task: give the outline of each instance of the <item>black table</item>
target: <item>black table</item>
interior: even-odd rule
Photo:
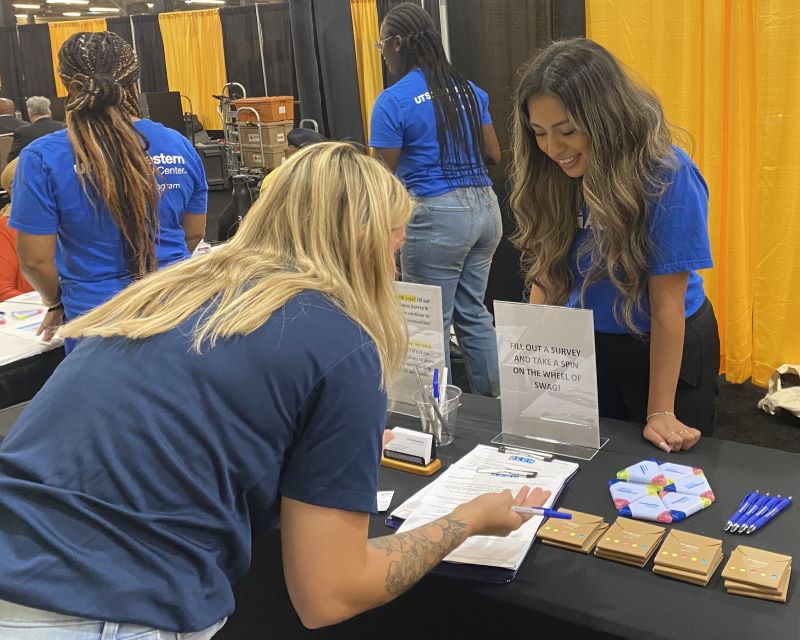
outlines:
[[[65,356],[63,347],[58,347],[39,354],[0,366],[0,409],[12,406],[30,400],[42,387]]]
[[[237,611],[217,637],[221,640],[268,638],[398,638],[521,638],[556,633],[563,638],[615,638],[679,640],[729,638],[764,638],[779,640],[800,638],[800,600],[793,575],[787,605],[726,594],[719,569],[708,586],[703,588],[652,574],[652,562],[642,569],[535,543],[512,583],[500,586],[429,576],[394,602],[334,627],[316,631],[303,629],[289,602],[281,570],[279,532],[271,532],[255,541],[252,569],[237,590]],[[748,537],[725,534],[721,528],[746,493],[755,489],[800,497],[798,482],[800,455],[706,438],[688,453],[664,455],[641,439],[641,427],[619,422],[602,420],[602,434],[612,439],[591,462],[581,462],[581,469],[561,495],[557,505],[604,516],[608,523],[616,519],[607,484],[617,471],[650,456],[703,468],[718,499],[712,506],[673,526],[682,530],[722,538],[726,561],[731,551],[741,543],[797,557],[800,553],[800,507],[790,507],[761,531]],[[487,443],[499,430],[499,401],[467,395],[460,410],[455,443],[439,452],[446,464],[466,454],[479,442]],[[382,468],[379,488],[395,490],[392,506],[397,506],[430,480]],[[379,516],[371,518],[370,536],[392,534]],[[403,416],[392,417],[389,425],[412,426],[417,421]]]

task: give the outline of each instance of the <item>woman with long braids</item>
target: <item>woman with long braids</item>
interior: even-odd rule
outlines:
[[[203,237],[207,204],[207,186],[201,160],[184,135],[141,117],[137,99],[138,60],[131,46],[115,33],[77,33],[65,42],[59,52],[59,74],[69,92],[65,104],[67,129],[38,139],[22,152],[15,178],[10,226],[18,231],[17,245],[22,272],[49,307],[38,332],[48,341],[59,325],[96,307],[148,272],[187,257]]]
[[[684,150],[675,146],[658,97],[632,81],[615,58],[601,46],[587,39],[554,42],[531,61],[518,83],[513,120],[513,189],[511,203],[519,228],[514,240],[522,255],[532,302],[592,309],[594,316],[600,415],[644,424],[643,437],[667,452],[688,449],[712,429],[720,353],[717,323],[697,270],[712,267],[707,221],[709,191],[699,170]]]
[[[441,286],[444,338],[448,370],[450,325],[454,327],[465,357],[472,392],[496,397],[500,391],[496,341],[492,316],[483,303],[492,259],[502,234],[500,211],[485,164],[500,162],[499,144],[489,115],[487,94],[465,78],[447,61],[440,37],[428,13],[418,5],[402,4],[389,11],[381,26],[378,46],[390,70],[403,78],[378,96],[371,117],[370,145],[374,154],[395,172],[416,200],[416,212],[407,227],[406,243],[401,255],[403,281]]]

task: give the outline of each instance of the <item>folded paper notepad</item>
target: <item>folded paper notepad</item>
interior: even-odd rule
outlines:
[[[707,585],[723,558],[722,541],[682,531],[672,530],[666,537],[655,557],[653,571],[658,574],[702,586]]]
[[[733,552],[722,573],[728,593],[779,602],[786,602],[791,572],[792,557],[745,546],[740,544]]]
[[[594,552],[596,556],[622,563],[644,568],[664,535],[664,528],[659,526],[619,517],[598,540]]]
[[[609,527],[602,517],[561,508],[560,512],[572,514],[572,519],[568,520],[552,518],[545,521],[537,532],[537,536],[546,544],[586,554],[590,553],[601,536]]]

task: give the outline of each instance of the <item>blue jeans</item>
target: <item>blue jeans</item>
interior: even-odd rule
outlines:
[[[450,371],[449,334],[452,323],[464,354],[471,388],[474,393],[496,397],[499,393],[499,371],[496,338],[492,316],[483,303],[493,256],[502,235],[502,224],[497,197],[490,187],[480,188],[461,188],[439,196],[417,199],[416,211],[406,229],[406,239],[401,255],[402,281],[439,286],[442,292],[443,318],[446,363]]]
[[[26,607],[6,602],[0,600],[0,639],[5,640],[209,640],[224,626],[225,619],[202,631],[184,633],[166,632],[135,624],[121,624],[84,619]]]

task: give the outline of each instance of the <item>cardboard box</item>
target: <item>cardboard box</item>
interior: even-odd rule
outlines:
[[[294,120],[294,98],[291,96],[276,96],[272,97],[261,97],[245,98],[235,101],[237,110],[246,107],[255,109],[262,123],[292,121]],[[257,118],[253,112],[249,110],[239,111],[237,116],[238,122],[256,122]]]
[[[239,140],[241,145],[253,148],[258,147],[262,139],[265,147],[270,146],[286,146],[288,143],[287,138],[289,133],[294,127],[293,120],[284,122],[263,124],[249,123],[239,124],[238,128],[239,134]]]
[[[244,146],[241,147],[242,166],[248,168],[262,168],[268,170],[272,170],[280,166],[284,157],[284,153],[286,146],[282,146],[264,147],[263,155],[260,147]]]

